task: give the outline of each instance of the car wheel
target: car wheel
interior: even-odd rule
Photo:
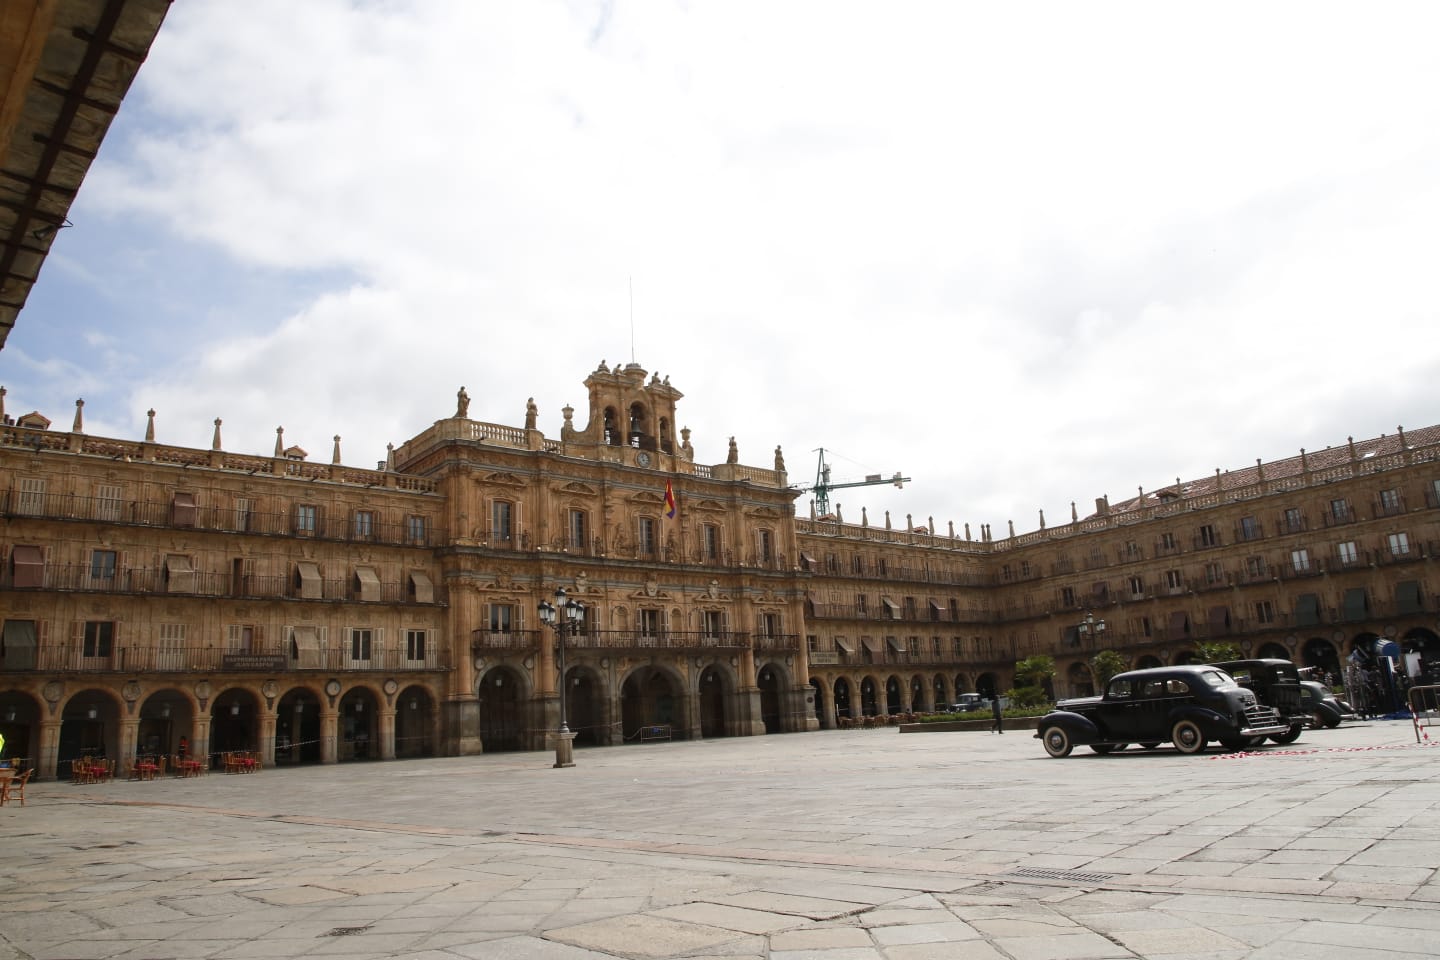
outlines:
[[[1197,754],[1203,752],[1207,743],[1207,738],[1199,726],[1191,720],[1180,720],[1172,727],[1172,743],[1179,752],[1186,754]]]
[[[1105,755],[1109,754],[1117,748],[1113,745],[1109,744],[1095,744],[1091,746],[1091,750],[1098,754]]]
[[[1068,733],[1063,727],[1053,726],[1045,729],[1042,735],[1042,741],[1047,752],[1052,758],[1065,758],[1072,752],[1073,744]]]
[[[1245,746],[1250,747],[1257,747],[1265,743],[1267,738],[1263,736],[1246,737]]]
[[[1231,753],[1237,753],[1246,749],[1250,744],[1251,737],[1234,737],[1221,740],[1221,744]]]
[[[1318,710],[1312,713],[1310,717],[1310,725],[1311,729],[1319,729],[1327,725],[1325,716]]]
[[[1303,730],[1304,724],[1300,723],[1295,723],[1287,731],[1281,734],[1273,735],[1269,738],[1274,742],[1283,745],[1292,743],[1299,738]]]
[[[1325,716],[1323,720],[1325,727],[1333,729],[1341,724],[1341,718],[1337,715]]]
[[[1159,746],[1159,742],[1142,742],[1138,745],[1145,750],[1154,750]]]

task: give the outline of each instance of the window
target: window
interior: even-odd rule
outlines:
[[[1013,578],[1013,572],[1010,564],[1004,564],[1002,567],[1002,580],[1005,582],[1010,582]]]
[[[1408,538],[1408,534],[1402,532],[1389,535],[1387,539],[1389,550],[1392,556],[1404,556],[1408,555],[1410,551]]]
[[[834,575],[840,573],[840,568],[838,556],[833,553],[827,553],[825,563],[827,573]]]
[[[11,550],[10,563],[11,585],[16,588],[36,588],[44,586],[44,560],[41,548],[35,545],[16,544]]]
[[[1254,516],[1241,517],[1240,526],[1240,531],[1242,539],[1247,541],[1255,539],[1261,536],[1261,527]]]
[[[1397,489],[1387,489],[1380,492],[1380,504],[1382,515],[1392,515],[1399,512],[1402,508],[1400,494]]]
[[[364,541],[372,539],[374,535],[374,514],[370,511],[356,511],[353,516],[353,539]]]
[[[1061,602],[1063,607],[1071,607],[1075,606],[1075,593],[1073,587],[1063,587],[1061,593]]]
[[[912,596],[905,596],[903,599],[904,604],[905,620],[917,620],[917,605],[916,598]]]
[[[1124,550],[1127,559],[1136,559],[1140,557],[1140,550],[1136,541],[1131,540],[1126,542]]]
[[[1178,590],[1184,588],[1184,580],[1181,570],[1172,569],[1166,571],[1165,575],[1166,587],[1170,590]]]
[[[1352,565],[1358,562],[1358,552],[1356,543],[1353,541],[1348,541],[1337,544],[1337,558],[1342,566],[1347,566]]]
[[[659,610],[649,609],[637,611],[637,625],[641,637],[652,638],[659,637],[661,633],[661,619]]]
[[[1200,545],[1205,547],[1218,545],[1219,540],[1213,525],[1207,524],[1200,527],[1198,540]]]
[[[318,509],[315,505],[301,504],[296,506],[295,521],[295,534],[305,536],[312,536],[316,533],[318,518]]]
[[[237,498],[235,502],[234,529],[239,532],[248,532],[251,528],[253,512],[253,501],[246,498]]]
[[[768,564],[772,561],[773,547],[773,540],[771,531],[767,529],[762,529],[758,531],[758,558],[760,563],[764,564]]]
[[[958,601],[952,597],[948,602],[949,614],[949,618],[950,622],[958,622],[959,618],[959,612]]]
[[[178,671],[186,669],[185,642],[187,632],[185,623],[161,623],[159,626],[155,665],[157,670]]]
[[[1247,557],[1246,563],[1247,575],[1252,579],[1264,577],[1266,573],[1266,565],[1263,557],[1257,556]]]
[[[877,571],[879,576],[883,577],[888,576],[888,566],[887,561],[883,556],[877,560]]]
[[[852,573],[857,574],[863,574],[864,568],[863,556],[856,554],[852,556],[851,565]]]
[[[114,580],[116,569],[116,552],[109,550],[93,550],[90,569],[90,580],[97,585],[108,585]]]
[[[1299,508],[1287,508],[1284,512],[1284,525],[1287,532],[1300,532],[1303,528],[1303,519]]]
[[[352,628],[350,632],[350,659],[354,661],[367,661],[371,659],[372,647],[372,630],[367,628]]]
[[[856,611],[862,615],[868,613],[868,602],[867,595],[863,594],[858,594],[856,597]]]
[[[584,549],[587,541],[587,515],[585,511],[573,508],[569,513],[568,530],[568,546],[573,549]]]
[[[426,650],[427,630],[406,630],[406,659],[412,661],[424,661],[426,657]]]
[[[491,633],[510,633],[515,626],[513,614],[515,609],[510,604],[490,604],[489,629]]]
[[[16,513],[27,515],[41,515],[44,510],[46,483],[44,478],[21,478],[19,484],[19,495],[16,501]]]
[[[775,637],[780,635],[782,631],[780,614],[774,613],[765,613],[761,615],[760,623],[761,635],[765,637]]]
[[[1308,572],[1310,569],[1310,557],[1307,549],[1302,548],[1291,551],[1291,561],[1292,569],[1298,573]]]
[[[1261,624],[1270,624],[1274,623],[1275,618],[1273,606],[1270,600],[1260,601],[1255,604],[1256,621]]]
[[[1141,617],[1141,631],[1142,635],[1148,638],[1153,636],[1153,625],[1151,619],[1148,617]]]
[[[1333,520],[1343,522],[1349,518],[1349,509],[1348,502],[1343,499],[1333,499],[1330,503],[1330,515]]]
[[[656,523],[655,518],[645,517],[639,518],[638,539],[639,552],[645,556],[654,556],[657,550]]]
[[[704,562],[717,562],[720,557],[720,532],[718,526],[711,524],[703,524],[701,530],[703,558]]]
[[[716,610],[707,610],[702,612],[702,628],[706,638],[718,638],[724,636],[724,621],[723,612]]]
[[[198,514],[194,494],[186,492],[175,492],[171,504],[171,521],[174,526],[192,527],[196,525]]]
[[[409,515],[406,521],[407,540],[411,543],[425,543],[427,539],[427,518],[420,515]]]
[[[88,621],[84,623],[82,655],[87,658],[109,658],[112,654],[114,635],[114,623],[107,621]]]
[[[1160,545],[1163,550],[1172,551],[1176,549],[1176,541],[1173,533],[1168,532],[1161,534]]]
[[[492,503],[490,540],[497,542],[508,542],[512,539],[513,531],[513,506],[510,502],[496,499]],[[579,546],[577,543],[570,546]]]
[[[1139,577],[1129,577],[1129,587],[1132,598],[1136,598],[1143,597],[1145,591],[1144,586],[1143,578]]]
[[[95,520],[118,521],[121,515],[121,489],[119,485],[102,484],[96,486],[95,507]]]
[[[933,659],[938,661],[941,657],[942,653],[941,648],[942,642],[940,638],[934,637],[931,641],[931,654]]]

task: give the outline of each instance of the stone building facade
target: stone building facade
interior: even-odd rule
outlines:
[[[278,431],[271,457],[225,452],[218,420],[209,450],[158,444],[154,419],[139,442],[86,435],[81,401],[68,433],[38,415],[5,418],[0,391],[0,727],[9,757],[27,757],[43,776],[64,776],[75,757],[255,751],[266,765],[546,748],[565,718],[580,744],[617,745],[653,735],[694,738],[800,731],[936,708],[963,692],[1000,693],[1012,686],[1015,660],[1040,652],[1056,657],[1058,695],[1089,690],[1088,658],[1108,647],[1134,665],[1183,662],[1203,640],[1230,639],[1248,655],[1282,655],[1328,669],[1390,643],[1424,677],[1438,669],[1434,557],[1440,550],[1440,428],[1397,434],[1146,493],[1068,523],[1001,538],[914,522],[799,518],[779,448],[772,467],[744,466],[733,438],[724,464],[700,465],[676,414],[681,392],[636,365],[600,366],[587,377],[588,409],[580,422],[568,407],[558,439],[540,433],[532,401],[519,427],[471,421],[463,387],[454,412],[398,447],[374,470],[343,466],[337,436],[329,464],[314,463]],[[584,607],[573,633],[562,636],[539,621],[537,607],[561,590]]]

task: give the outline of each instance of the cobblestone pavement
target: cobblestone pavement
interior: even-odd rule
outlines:
[[[1409,723],[1376,722],[1308,733],[1295,745],[1244,756],[1183,757],[1168,749],[1049,759],[1027,731],[900,734],[893,728],[578,750],[575,769],[551,769],[549,754],[529,753],[265,771],[259,774],[97,785],[31,783],[26,807],[0,807],[0,959],[310,957],[520,960],[697,957],[841,960],[1172,958],[1430,958],[1440,952],[1440,750],[1415,744]]]

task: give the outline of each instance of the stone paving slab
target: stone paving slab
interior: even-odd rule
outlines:
[[[760,958],[771,960],[1108,960],[1120,957],[1387,958],[1431,957],[1440,928],[1440,751],[1412,745],[1408,724],[1369,723],[1309,734],[1292,750],[1185,758],[1169,750],[1050,760],[1030,737],[842,731],[577,752],[577,767],[556,771],[547,754],[515,754],[265,771],[260,776],[92,785],[32,783],[27,807],[0,807],[7,868],[0,880],[0,960],[308,957],[537,960]]]

